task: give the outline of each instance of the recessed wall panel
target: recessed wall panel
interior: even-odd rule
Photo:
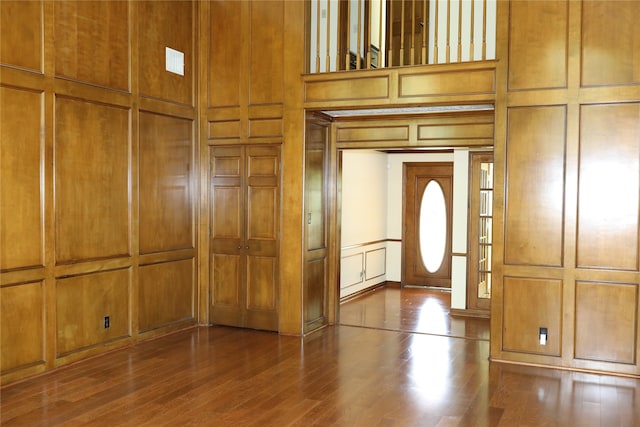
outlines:
[[[503,339],[502,346],[503,350],[527,353],[560,356],[562,328],[562,280],[512,277],[504,277],[503,295]],[[539,337],[540,328],[546,328],[548,333],[547,341],[545,345],[540,344]]]
[[[125,1],[53,1],[55,13],[54,25],[55,31],[55,75],[124,90],[129,90],[129,33],[129,3]]]
[[[139,279],[140,277],[138,319],[140,331],[145,331],[184,320],[193,319],[194,296],[193,259],[181,260],[144,266],[140,266]]]
[[[56,354],[60,356],[130,335],[130,306],[129,293],[131,272],[127,269],[118,270],[58,279],[56,283]],[[109,316],[109,327],[105,328],[105,316]]]
[[[133,3],[138,7],[139,25],[138,35],[139,43],[139,56],[138,65],[140,95],[147,96],[184,104],[193,105],[193,81],[195,74],[193,52],[194,23],[193,11],[194,3],[189,1],[138,1]],[[181,52],[184,56],[184,76],[166,70],[166,47]]]
[[[248,2],[236,1],[215,1],[209,2],[210,12],[210,28],[209,33],[208,100],[209,106],[215,107],[226,106],[240,106],[240,99],[241,81],[246,72],[243,59],[244,51],[242,29],[244,28],[242,24],[243,10],[248,6]]]
[[[0,334],[0,353],[1,369],[3,373],[12,369],[35,364],[43,363],[45,342],[44,331],[44,302],[43,281],[21,284],[0,288],[0,323],[1,327]]]
[[[636,360],[636,334],[638,310],[638,284],[580,282],[576,282],[576,311],[575,358],[622,363],[633,364]]]
[[[508,82],[510,90],[553,88],[566,87],[567,82],[568,20],[569,1],[515,1],[509,3],[510,8],[509,49],[509,72]]]
[[[284,31],[273,31],[284,28],[284,1],[263,2],[250,2],[250,43],[249,47],[250,71],[249,85],[250,89],[250,105],[282,103],[284,86],[283,82],[284,70]]]
[[[58,97],[56,101],[55,128],[55,190],[56,262],[61,263],[86,259],[105,258],[129,254],[130,215],[129,186],[129,111],[123,108]]]
[[[631,104],[589,105],[582,106],[580,120],[580,156],[579,171],[577,263],[579,267],[593,267],[626,270],[638,270],[638,254],[640,195],[640,103]]]
[[[250,256],[247,259],[247,309],[272,310],[276,309],[277,287],[277,282],[276,259],[272,257]]]
[[[140,252],[145,253],[193,247],[193,198],[191,186],[191,172],[193,168],[193,154],[192,121],[142,112],[140,116],[140,220],[139,224],[140,234]]]
[[[565,107],[561,106],[512,108],[508,110],[508,126],[506,182],[506,206],[504,259],[506,264],[561,266],[563,262],[564,183],[565,159]]]
[[[0,63],[29,69],[40,72],[42,68],[43,16],[43,1],[14,1],[2,0],[0,4],[0,28],[2,28],[2,35],[0,39]]]
[[[43,135],[42,131],[43,95],[37,92],[0,87],[0,229],[0,270],[6,270],[43,265],[43,178]]]
[[[640,27],[637,22],[640,15],[640,1],[583,1],[582,9],[582,86],[640,83]]]

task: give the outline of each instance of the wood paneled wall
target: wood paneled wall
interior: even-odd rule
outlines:
[[[637,53],[640,46],[640,30],[632,17],[640,16],[640,3],[631,1],[616,2],[598,1],[513,1],[499,4],[498,57],[502,59],[497,71],[498,81],[495,158],[497,167],[494,281],[491,354],[493,360],[640,375],[639,353],[640,215],[640,66]],[[540,327],[548,328],[548,343],[540,345],[538,335]]]
[[[278,282],[275,296],[280,334],[302,334],[302,232],[304,141],[304,118],[301,79],[305,64],[305,34],[305,2],[275,1],[212,1],[199,3],[200,41],[200,133],[201,161],[203,165],[210,161],[212,148],[219,146],[254,146],[265,144],[280,146],[282,150],[282,169],[279,173],[282,205],[278,228],[279,258],[276,262]],[[202,211],[200,255],[201,305],[201,320],[207,322],[214,297],[211,293],[212,275],[216,274],[210,254],[210,215],[206,208],[211,205],[212,194],[204,190],[200,195]],[[202,189],[209,188],[209,169],[203,167],[201,177]]]
[[[183,1],[167,2],[139,1],[79,2],[4,1],[0,3],[1,42],[0,59],[1,162],[0,175],[0,271],[2,384],[79,359],[194,323],[196,318],[196,209],[198,176],[196,111],[197,63],[195,56],[197,4]],[[165,46],[185,53],[185,76],[165,71]],[[109,328],[104,328],[104,316],[111,318]]]

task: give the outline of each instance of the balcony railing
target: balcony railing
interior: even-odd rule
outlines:
[[[496,23],[496,0],[310,0],[310,39],[309,72],[314,73],[418,65],[462,62],[495,59]]]

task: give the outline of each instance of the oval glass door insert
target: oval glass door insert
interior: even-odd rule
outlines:
[[[428,272],[433,273],[437,271],[442,264],[446,248],[447,226],[447,216],[445,198],[443,191],[439,183],[432,179],[426,186],[422,196],[420,207],[419,224],[419,243],[422,261]]]

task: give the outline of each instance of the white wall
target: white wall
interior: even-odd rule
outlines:
[[[385,153],[369,150],[360,150],[356,151],[344,151],[342,155],[342,204],[340,298],[344,297],[382,282],[386,281],[387,251],[386,247],[387,201],[387,158]]]
[[[454,149],[454,153],[388,154],[367,150],[344,151],[342,169],[342,211],[341,298],[386,280],[399,282],[401,278],[402,201],[403,162],[454,162],[452,251],[457,254],[452,261],[452,308],[464,309],[466,305],[466,274],[468,182],[468,149]],[[385,262],[384,274],[375,276],[381,269],[379,262]],[[367,243],[388,239],[398,241],[372,244]]]

